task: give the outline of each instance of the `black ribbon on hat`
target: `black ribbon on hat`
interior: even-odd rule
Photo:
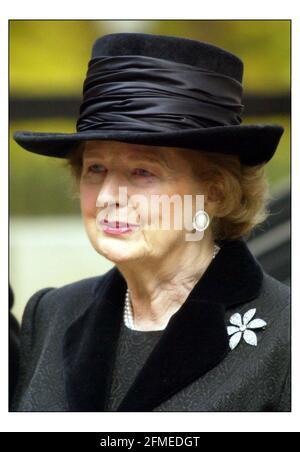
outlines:
[[[225,75],[188,65],[150,57],[138,56],[112,56],[92,59],[89,64],[87,75],[83,88],[83,101],[80,108],[80,114],[77,123],[77,131],[97,131],[101,130],[110,131],[158,132],[167,132],[179,130],[220,126],[237,125],[241,123],[241,114],[244,108],[241,103],[242,95],[242,86],[237,80]]]

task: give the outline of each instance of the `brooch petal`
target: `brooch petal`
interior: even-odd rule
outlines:
[[[230,321],[231,324],[236,326],[241,327],[242,325],[242,319],[240,314],[239,313],[235,313],[235,314],[231,316]]]
[[[231,336],[229,343],[230,349],[233,350],[239,343],[241,339],[242,335],[242,334],[240,331]]]
[[[253,318],[256,312],[256,308],[254,308],[249,310],[244,314],[243,319],[243,323],[244,325],[248,325],[249,321]]]
[[[255,329],[260,328],[264,328],[267,324],[264,320],[260,319],[253,319],[247,326],[247,328]]]
[[[246,343],[253,346],[257,346],[257,338],[256,334],[252,331],[247,329],[248,330],[245,330],[243,337]]]
[[[234,326],[228,326],[227,329],[228,335],[230,336],[235,333],[241,330],[239,329],[241,328]]]

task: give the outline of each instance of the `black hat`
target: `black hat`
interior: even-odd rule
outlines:
[[[147,145],[176,147],[239,155],[243,164],[252,165],[265,163],[271,159],[275,151],[283,131],[283,127],[276,125],[241,125],[243,63],[238,57],[222,49],[209,44],[184,38],[136,33],[116,33],[101,37],[94,44],[92,54],[83,88],[83,98],[77,123],[77,133],[49,133],[17,132],[13,135],[17,143],[27,150],[39,154],[56,157],[65,157],[84,140],[110,140]]]

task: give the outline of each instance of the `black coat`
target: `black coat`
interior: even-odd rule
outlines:
[[[290,323],[289,288],[265,273],[251,253],[243,240],[235,240],[224,243],[220,251],[181,307],[171,318],[163,334],[142,368],[120,405],[117,411],[290,411]],[[115,266],[104,275],[87,279],[56,289],[43,289],[32,297],[26,307],[22,323],[20,379],[13,405],[12,411],[105,411],[112,375],[112,371],[120,324],[123,320],[123,309],[126,282]],[[248,344],[242,339],[234,350],[230,351],[227,330],[230,317],[236,312],[243,314],[256,307],[256,317],[261,318],[267,322],[266,329],[255,330],[259,341],[256,347]]]
[[[19,324],[15,317],[11,312],[14,302],[14,294],[10,285],[9,287],[9,403],[11,404],[12,399],[14,394],[17,383],[18,377],[19,353],[19,339],[20,329]]]

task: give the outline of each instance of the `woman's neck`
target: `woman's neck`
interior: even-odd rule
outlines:
[[[133,262],[117,266],[127,282],[130,294],[135,328],[139,330],[160,330],[165,328],[171,316],[178,311],[187,298],[191,291],[208,267],[213,257],[214,247],[213,240],[203,239],[200,246],[196,246],[191,242],[182,249],[174,250],[163,259],[159,259],[159,263],[154,261]]]

